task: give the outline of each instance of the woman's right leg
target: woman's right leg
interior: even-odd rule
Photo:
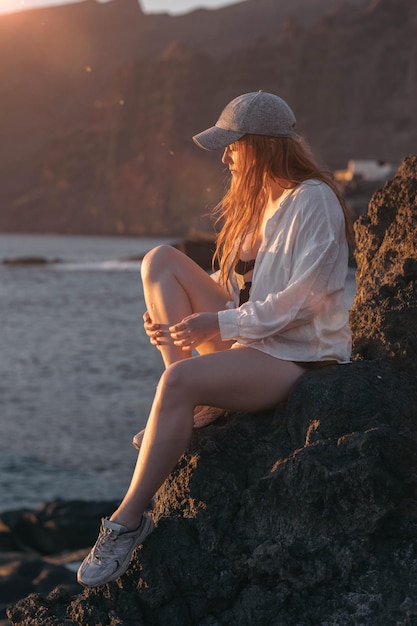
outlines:
[[[140,469],[135,469],[135,478],[124,499],[121,524],[116,521],[117,511],[110,520],[104,520],[97,542],[79,568],[77,578],[80,583],[87,586],[96,586],[114,579],[126,570],[134,547],[142,542],[154,525],[143,511],[161,481],[169,472],[184,450],[191,436],[193,425],[193,410],[196,405],[188,402],[185,407],[177,407],[172,419],[166,419],[155,427],[151,420],[145,434],[145,450],[141,450],[139,457],[144,453],[146,460],[160,445],[159,438],[168,442],[166,459],[151,474],[150,480],[145,480],[143,489],[140,494],[136,493],[136,486],[140,481]],[[170,246],[161,246],[147,253],[142,263],[142,276],[146,306],[153,322],[159,324],[164,333],[158,346],[166,367],[191,356],[191,351],[186,352],[173,344],[168,328],[192,313],[201,312],[212,312],[224,309],[229,297],[225,290],[215,283],[206,272],[185,255]],[[222,342],[219,336],[199,346],[199,352],[204,353],[223,351],[230,347],[231,342]],[[163,401],[160,382],[151,413],[159,413]],[[131,522],[134,526],[140,519],[140,526],[132,532],[125,524]],[[164,410],[170,417],[171,405]],[[144,435],[138,432],[139,438],[139,446]],[[152,441],[157,438],[156,446]]]
[[[151,250],[143,259],[141,272],[146,306],[153,323],[158,323],[162,334],[157,343],[166,367],[172,363],[189,357],[192,353],[174,345],[168,331],[168,327],[179,322],[185,317],[194,313],[219,311],[225,308],[226,302],[230,299],[225,289],[218,285],[208,274],[186,255],[171,246],[164,245]],[[219,335],[205,344],[199,345],[198,350],[201,355],[230,348],[231,342],[223,342]]]
[[[217,311],[224,309],[229,297],[225,289],[221,287],[201,268],[187,256],[171,246],[163,245],[155,248],[144,256],[141,272],[146,306],[153,323],[159,324],[162,336],[158,338],[158,346],[166,367],[175,362],[191,357],[191,351],[185,351],[174,344],[168,331],[169,326],[173,325],[192,313]],[[212,407],[201,406],[195,408],[195,427],[201,428],[217,419],[225,411]],[[232,341],[223,342],[219,336],[198,346],[198,353],[203,354],[224,350],[230,348]],[[135,448],[139,450],[143,440],[145,428],[134,436],[132,442]]]

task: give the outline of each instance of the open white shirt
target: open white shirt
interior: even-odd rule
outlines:
[[[278,358],[295,361],[318,361],[331,359],[340,362],[349,362],[351,354],[351,338],[348,309],[344,299],[344,290],[348,264],[348,247],[346,239],[344,214],[336,196],[329,186],[318,180],[307,180],[281,196],[276,211],[266,224],[264,237],[256,257],[249,300],[239,307],[239,289],[232,271],[228,286],[234,300],[227,304],[227,309],[218,313],[221,338],[258,349]],[[212,277],[217,280],[218,273]]]

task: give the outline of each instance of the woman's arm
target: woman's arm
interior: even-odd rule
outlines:
[[[219,312],[219,324],[222,339],[262,339],[290,329],[310,321],[320,310],[326,296],[333,291],[343,288],[347,269],[348,251],[344,229],[342,210],[329,204],[326,197],[322,198],[316,191],[313,199],[298,209],[285,237],[285,263],[292,263],[287,285],[279,291],[273,291],[274,275],[282,270],[282,249],[277,252],[266,252],[275,256],[269,267],[269,276],[262,276],[263,281],[268,280],[271,284],[271,292],[262,299],[250,300],[238,308]],[[252,287],[252,291],[256,296],[255,282]],[[254,281],[259,280],[255,270]],[[288,239],[292,238],[289,246]]]

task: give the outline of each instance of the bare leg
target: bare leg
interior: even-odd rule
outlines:
[[[191,351],[185,351],[175,345],[168,332],[168,328],[188,315],[197,312],[217,311],[223,309],[229,297],[225,290],[215,283],[206,272],[185,255],[171,246],[159,246],[148,253],[144,258],[141,271],[146,305],[153,322],[160,324],[164,334],[159,346],[165,366],[191,357]],[[221,415],[223,411],[212,407],[201,406],[196,408],[196,426],[201,427],[209,423]],[[233,342],[224,342],[218,337],[198,347],[198,353],[203,354],[228,349]],[[139,450],[142,444],[145,428],[133,437],[133,445]]]
[[[225,413],[225,409],[222,408],[204,405],[196,406],[193,412],[193,427],[196,429],[201,429],[212,423]],[[132,445],[138,450],[140,450],[143,440],[146,428],[143,428],[142,430],[135,434],[132,440]]]
[[[227,408],[231,410],[257,411],[268,408],[286,399],[300,376],[304,373],[304,369],[289,361],[282,361],[252,348],[238,348],[216,353],[212,353],[175,363],[164,372],[158,387],[133,477],[125,497],[111,519],[132,529],[137,527],[144,511],[153,496],[172,470],[189,443],[193,425],[193,410],[196,405],[201,404]]]
[[[192,352],[183,350],[174,344],[168,332],[168,328],[192,313],[218,311],[225,308],[226,302],[230,299],[226,291],[211,279],[209,275],[188,257],[171,246],[159,246],[148,253],[144,258],[141,271],[146,305],[153,322],[160,324],[163,335],[160,342],[160,349],[165,366],[190,357]],[[199,354],[228,349],[232,342],[224,342],[218,337],[198,347]]]
[[[78,570],[77,579],[83,585],[92,587],[106,583],[123,574],[128,565],[135,547],[144,541],[153,528],[153,521],[144,511],[152,497],[172,470],[189,443],[193,425],[193,409],[199,403],[209,405],[254,411],[264,409],[286,399],[298,378],[304,373],[304,369],[294,363],[279,360],[251,348],[244,347],[209,354],[176,362],[169,366],[162,376],[156,393],[144,439],[130,486],[122,502],[110,519],[103,520],[98,539]]]

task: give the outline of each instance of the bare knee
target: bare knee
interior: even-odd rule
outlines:
[[[188,367],[188,360],[186,361],[180,361],[170,364],[162,375],[159,384],[159,390],[162,397],[171,402],[193,405],[193,391],[190,386],[190,382],[189,377],[186,372]]]
[[[149,251],[143,258],[141,266],[141,275],[143,280],[153,280],[157,277],[159,277],[162,271],[165,271],[172,266],[172,252],[174,248],[168,245],[160,245]]]

